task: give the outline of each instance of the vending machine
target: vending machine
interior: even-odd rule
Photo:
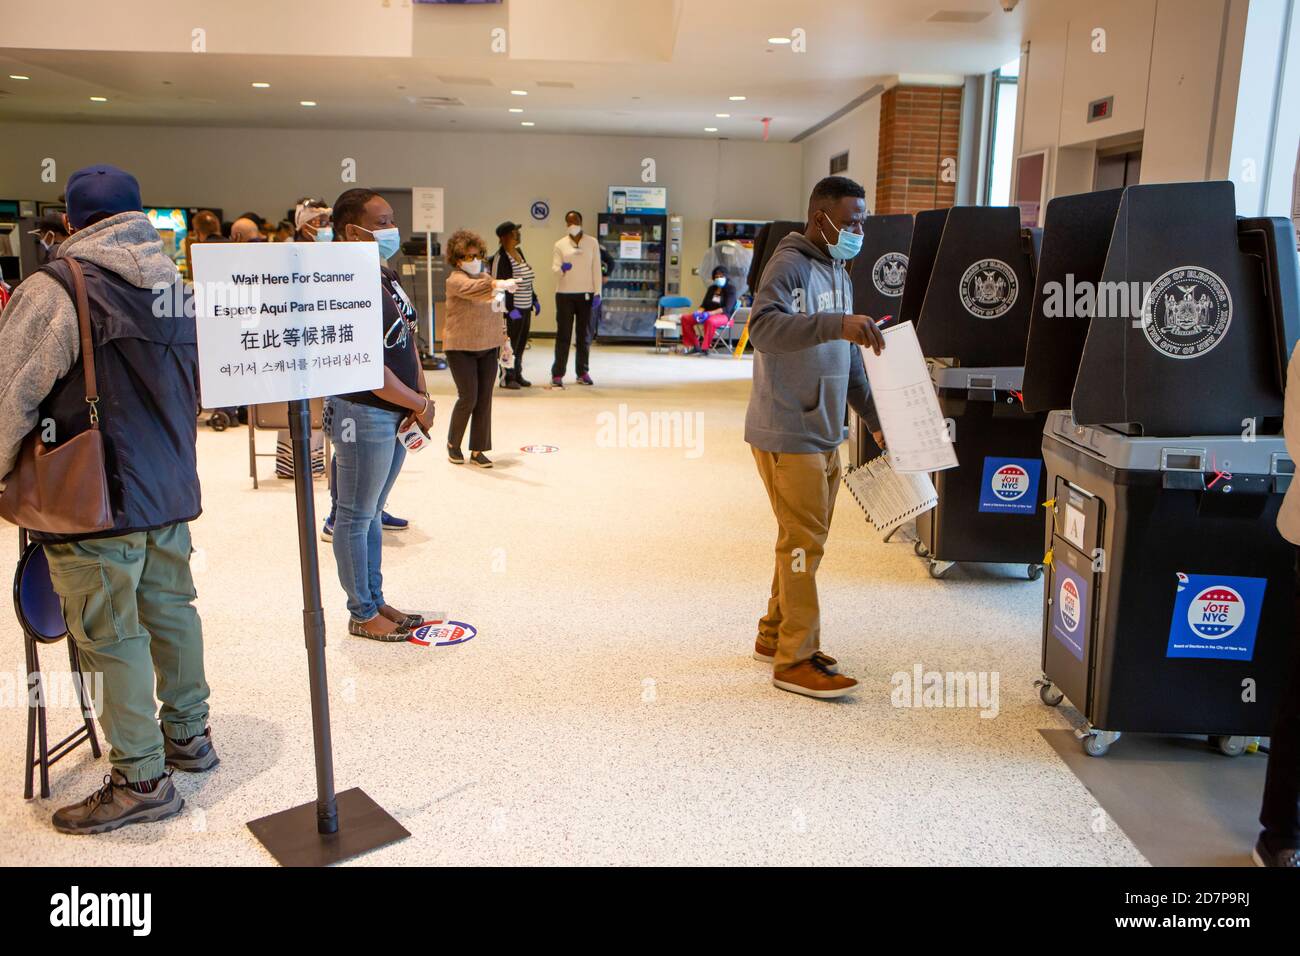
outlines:
[[[668,217],[663,214],[623,213],[606,212],[599,215],[598,240],[611,265],[605,277],[599,338],[604,341],[654,341],[659,298],[666,293],[666,275],[668,232]]]

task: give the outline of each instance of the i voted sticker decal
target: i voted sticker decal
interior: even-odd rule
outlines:
[[[434,646],[441,647],[462,644],[476,636],[477,630],[473,625],[462,622],[448,621],[425,622],[412,631],[408,641],[421,646]]]
[[[1248,661],[1252,659],[1267,581],[1263,578],[1178,572],[1166,657]]]
[[[558,446],[543,444],[531,444],[520,447],[522,452],[536,454],[549,454],[558,452]]]

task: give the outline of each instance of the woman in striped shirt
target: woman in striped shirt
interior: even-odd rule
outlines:
[[[522,374],[524,352],[527,344],[533,314],[540,312],[539,304],[533,292],[534,271],[525,259],[520,246],[520,225],[508,220],[497,227],[496,232],[500,246],[495,256],[493,275],[497,280],[516,279],[517,291],[505,295],[505,308],[507,320],[507,332],[513,352],[513,367],[506,367],[502,386],[511,390],[532,385]]]

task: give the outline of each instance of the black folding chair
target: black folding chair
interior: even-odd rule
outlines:
[[[94,758],[101,757],[101,750],[94,725],[94,713],[89,704],[78,652],[75,642],[68,633],[59,599],[53,588],[44,549],[40,544],[30,542],[24,529],[20,534],[20,555],[15,575],[13,594],[15,611],[24,633],[28,688],[28,709],[24,798],[33,798],[33,771],[40,767],[41,798],[50,797],[49,767],[84,742],[89,742]],[[38,644],[53,644],[66,638],[70,669],[84,725],[52,746],[48,742],[44,684],[41,674],[38,653]]]

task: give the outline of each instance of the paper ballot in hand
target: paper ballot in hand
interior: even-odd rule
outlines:
[[[888,531],[926,511],[935,507],[938,500],[936,489],[926,473],[899,474],[891,467],[888,455],[882,455],[851,471],[844,477],[844,482],[877,531]]]
[[[931,472],[956,467],[958,463],[946,422],[941,412],[938,401],[913,324],[905,322],[882,331],[886,346],[878,356],[869,348],[861,347],[872,396],[889,452],[892,469],[900,473]]]

